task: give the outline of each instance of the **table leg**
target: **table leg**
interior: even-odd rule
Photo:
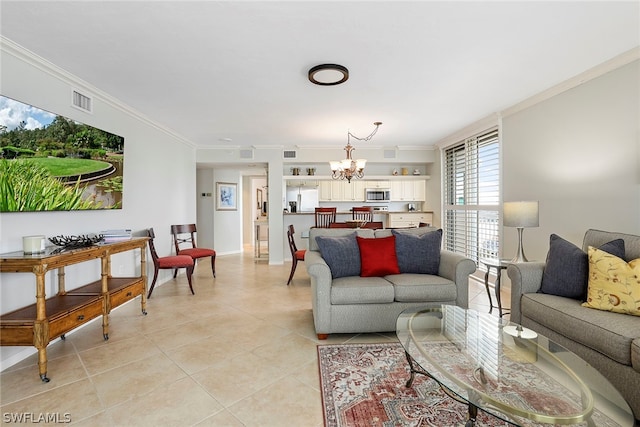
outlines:
[[[501,300],[501,273],[502,269],[498,267],[495,285],[495,290],[499,313],[499,317],[502,318],[504,313],[503,314],[503,310]]]
[[[487,267],[487,271],[485,272],[484,281],[485,286],[489,301],[490,305],[490,308],[489,313],[492,313],[493,306],[492,301],[491,294],[490,296],[489,281],[489,276],[491,267],[489,266],[485,266]]]

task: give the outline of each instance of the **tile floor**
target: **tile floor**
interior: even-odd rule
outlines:
[[[8,414],[56,414],[61,420],[67,413],[73,426],[323,426],[316,346],[329,343],[395,341],[395,334],[332,334],[327,341],[318,341],[314,333],[310,297],[310,282],[303,263],[299,265],[291,286],[285,286],[291,265],[270,266],[264,261],[254,262],[252,248],[247,248],[243,255],[219,256],[217,260],[217,278],[213,280],[208,263],[199,263],[194,278],[195,296],[191,295],[183,275],[156,288],[147,306],[148,316],[141,316],[139,298],[112,311],[110,318],[110,340],[103,341],[100,319],[68,335],[66,341],[56,340],[48,348],[48,374],[51,381],[45,385],[38,377],[35,355],[0,373],[0,395],[2,423],[6,423]],[[483,284],[471,281],[470,306],[481,311],[488,311],[488,300]],[[508,301],[508,294],[503,294],[503,301]]]

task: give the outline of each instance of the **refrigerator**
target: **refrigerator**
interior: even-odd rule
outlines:
[[[286,192],[287,208],[289,208],[289,202],[297,202],[297,212],[314,212],[316,207],[318,207],[319,192],[317,187],[287,187]]]

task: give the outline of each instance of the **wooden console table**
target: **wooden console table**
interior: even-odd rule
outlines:
[[[45,382],[49,381],[47,374],[47,357],[46,348],[50,341],[58,337],[65,339],[65,334],[77,327],[102,315],[103,338],[108,339],[109,314],[112,309],[140,295],[142,313],[146,315],[146,245],[149,238],[145,237],[115,243],[99,244],[93,246],[68,250],[61,250],[49,246],[44,254],[25,255],[22,251],[0,254],[0,273],[34,273],[36,281],[36,303],[0,316],[0,346],[35,346],[38,351],[38,362],[40,378]],[[101,259],[101,279],[69,291],[65,289],[65,267],[95,259]],[[141,275],[137,277],[115,278],[111,276],[111,254],[140,249]],[[57,268],[58,282],[58,293],[49,299],[45,296],[45,276],[47,272]]]

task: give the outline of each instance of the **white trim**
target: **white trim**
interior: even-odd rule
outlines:
[[[93,86],[89,83],[70,73],[5,37],[0,34],[0,50],[21,60],[26,63],[74,88],[78,88],[81,93],[83,91],[93,93],[92,100],[99,99],[106,104],[170,136],[180,142],[192,148],[197,148],[197,145],[170,129],[156,122],[111,96]],[[86,110],[78,109],[81,111],[87,112]]]

